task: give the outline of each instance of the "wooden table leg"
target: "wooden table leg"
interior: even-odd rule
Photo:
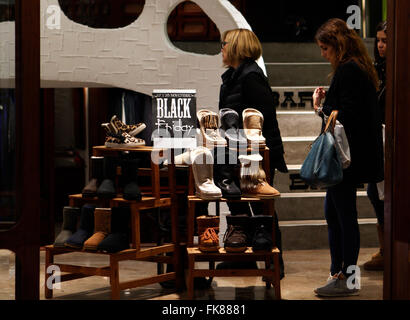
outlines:
[[[277,300],[281,300],[281,296],[280,279],[280,271],[279,254],[274,254],[273,261],[274,259],[274,281],[275,297]]]
[[[187,283],[188,299],[193,300],[194,298],[194,281],[193,272],[195,265],[195,260],[194,256],[189,256],[188,259],[188,264]]]
[[[118,261],[111,256],[110,257],[110,273],[111,295],[111,299],[114,300],[119,300],[120,298],[119,278],[119,265]]]
[[[193,201],[189,201],[188,199],[188,203],[187,222],[187,243],[188,247],[193,246],[194,228],[195,220],[194,222],[195,212],[195,202]]]
[[[132,247],[138,251],[140,250],[140,213],[139,208],[137,204],[132,204],[130,208],[131,213],[132,233]]]
[[[270,264],[271,257],[269,256],[267,256],[265,260],[265,268],[266,270],[270,270],[270,268],[271,262]],[[268,276],[265,277],[266,280],[265,284],[266,288],[270,288],[272,283],[272,279]]]

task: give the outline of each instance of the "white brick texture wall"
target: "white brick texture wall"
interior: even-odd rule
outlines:
[[[154,89],[197,89],[197,108],[218,109],[220,77],[223,72],[221,54],[212,56],[185,52],[172,45],[167,34],[167,20],[170,13],[182,0],[147,0],[144,8],[137,20],[124,28],[112,29],[96,29],[70,21],[61,10],[60,29],[52,29],[47,26],[51,14],[46,11],[51,6],[59,6],[57,0],[41,0],[41,79],[42,87],[120,87],[151,95]],[[215,23],[222,34],[226,30],[236,28],[251,28],[241,14],[226,0],[194,0]],[[3,86],[12,85],[14,76],[13,64],[14,60],[14,22],[2,22],[0,26],[0,82]],[[258,62],[264,70],[263,59]]]

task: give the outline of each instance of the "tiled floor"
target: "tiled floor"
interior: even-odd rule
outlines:
[[[288,300],[313,300],[322,299],[315,296],[313,289],[324,284],[328,276],[330,259],[328,250],[308,250],[298,251],[284,251],[285,270],[286,276],[281,282],[282,298]],[[195,290],[195,297],[199,300],[274,300],[274,288],[266,289],[260,277],[222,278],[224,277],[214,278],[211,288],[206,290]],[[110,299],[109,279],[101,277],[94,276],[61,283],[61,289],[54,289],[54,299],[71,300],[104,299]],[[128,300],[183,300],[187,297],[186,292],[177,293],[170,289],[164,289],[158,284],[155,284],[128,290],[121,292],[121,299]],[[0,250],[0,300],[14,299],[14,254],[4,250]],[[361,295],[342,299],[349,300],[381,300],[383,289],[383,272],[369,272],[361,269]],[[142,275],[156,274],[156,265],[148,262],[126,261],[120,263],[120,280],[139,278],[135,274]],[[106,265],[108,257],[103,255],[71,253],[66,255],[56,257],[55,261],[90,266]],[[40,253],[41,262],[40,271],[40,298],[44,300],[44,252]],[[359,267],[377,250],[373,248],[362,248],[359,257]]]

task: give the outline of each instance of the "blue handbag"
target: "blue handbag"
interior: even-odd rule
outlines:
[[[318,138],[314,142],[301,168],[300,175],[302,179],[309,185],[318,188],[327,188],[342,182],[343,178],[343,169],[342,164],[336,150],[336,144],[333,132],[336,121],[338,111],[333,111],[329,117],[324,130]]]

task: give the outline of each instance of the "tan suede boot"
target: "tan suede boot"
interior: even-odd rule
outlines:
[[[218,251],[219,247],[219,239],[218,235],[219,231],[219,223],[220,221],[219,216],[206,216],[205,215],[197,217],[197,227],[199,239],[199,249],[204,252],[214,252]]]
[[[255,197],[265,199],[269,199],[280,196],[280,192],[270,185],[266,180],[266,174],[260,164],[263,159],[261,155],[257,154],[253,154],[251,155],[242,155],[238,157],[241,163],[240,182],[241,190],[244,197]]]
[[[383,230],[384,232],[384,226],[382,225],[377,224],[377,228],[379,241],[380,248],[378,252],[372,255],[372,258],[363,265],[364,269],[370,271],[380,271],[384,270],[384,235]]]
[[[262,113],[256,109],[252,108],[248,108],[242,111],[243,124],[244,132],[247,138],[248,142],[248,146],[254,146],[261,147],[266,145],[266,140],[262,133],[264,119]]]
[[[106,238],[111,231],[111,208],[96,208],[94,212],[94,234],[88,239],[84,243],[84,249],[89,250],[96,251],[98,246],[100,242]]]

